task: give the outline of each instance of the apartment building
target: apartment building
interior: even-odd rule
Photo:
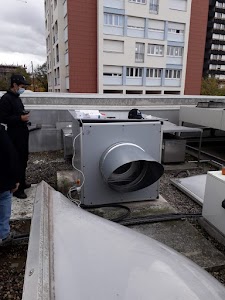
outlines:
[[[203,74],[206,76],[214,77],[224,82],[225,80],[225,0],[210,0],[209,6],[208,21],[206,41],[205,57],[204,64]]]
[[[196,20],[205,22],[196,30],[205,38],[208,10],[208,4],[200,4],[200,0],[90,0],[82,1],[66,0],[62,1],[56,0],[45,0],[48,77],[49,91],[61,92],[90,93],[147,94],[170,94],[199,93],[204,54],[204,43],[199,43],[194,33],[190,34],[190,23],[196,24]],[[188,53],[190,48],[189,37],[196,42],[195,51]],[[187,83],[186,75],[190,81],[196,80],[192,83]],[[194,13],[192,18],[192,7],[196,7]],[[195,65],[195,57],[196,53],[198,57]],[[200,10],[200,16],[198,19],[198,10]]]

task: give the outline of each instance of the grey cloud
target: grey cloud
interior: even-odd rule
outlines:
[[[4,53],[8,52],[9,53],[17,52],[18,53],[36,55],[44,58],[46,55],[46,50],[44,28],[44,0],[25,0],[29,3],[13,0],[7,0],[1,8],[0,13],[0,34],[1,38],[0,49],[0,55],[1,57],[1,52]]]

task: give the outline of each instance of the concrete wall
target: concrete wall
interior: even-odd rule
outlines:
[[[118,106],[122,107],[131,106],[137,106],[144,107],[142,106],[152,107],[156,106],[165,107],[171,106],[173,107],[177,105],[194,105],[201,101],[225,101],[225,97],[213,96],[186,96],[170,95],[166,96],[132,95],[113,95],[93,94],[53,93],[37,93],[27,92],[21,97],[24,103],[25,104],[38,106],[36,105],[46,106],[53,105],[60,106],[58,105],[89,107],[93,106],[97,109],[104,107],[112,107],[116,108]],[[1,91],[0,94],[1,97]]]
[[[220,101],[225,102],[225,97],[211,97],[195,96],[191,97],[187,96],[177,96],[173,97],[169,96],[147,97],[149,96],[132,96],[128,97],[121,95],[111,95],[106,97],[106,95],[63,94],[51,93],[25,93],[22,97],[26,109],[31,110],[31,115],[30,119],[33,128],[37,125],[43,125],[41,129],[30,132],[30,151],[33,152],[39,151],[58,150],[63,148],[62,129],[72,122],[72,118],[68,110],[83,109],[97,109],[111,116],[116,116],[120,118],[126,118],[130,109],[137,108],[144,114],[159,117],[170,121],[177,124],[179,120],[179,111],[181,105],[195,105],[200,101]],[[0,92],[0,98],[3,93],[4,92]]]

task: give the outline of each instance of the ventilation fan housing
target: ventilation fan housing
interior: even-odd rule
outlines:
[[[81,203],[87,205],[98,205],[156,199],[159,194],[159,184],[158,179],[163,175],[163,167],[160,163],[161,155],[161,143],[162,139],[161,128],[161,121],[137,120],[111,120],[85,119],[81,120],[73,118],[73,137],[77,137],[74,142],[75,150],[75,166],[82,171],[85,177],[85,182],[81,191]],[[82,182],[82,176],[77,173]]]

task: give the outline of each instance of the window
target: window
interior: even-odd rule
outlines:
[[[116,73],[103,73],[103,76],[109,76],[114,77],[118,77],[122,76],[122,74]]]
[[[129,2],[140,4],[146,4],[146,0],[129,0]]]
[[[225,55],[219,55],[211,54],[210,59],[213,60],[225,60]]]
[[[56,48],[56,62],[59,62],[59,48],[57,43]]]
[[[178,29],[168,28],[168,33],[179,34],[184,34],[184,30]]]
[[[187,0],[169,0],[168,3],[169,1],[168,5],[169,3],[169,9],[181,11],[187,11]]]
[[[180,79],[181,77],[181,70],[177,70],[167,69],[166,71],[165,78],[168,79]]]
[[[210,64],[209,67],[210,70],[216,70],[216,65],[214,65]]]
[[[213,24],[214,29],[224,30],[225,28],[225,24],[222,24],[214,23],[214,26]],[[224,2],[224,4],[225,4],[225,3]]]
[[[114,26],[119,27],[123,27],[123,16],[121,15],[112,14],[104,13],[104,25]]]
[[[144,62],[144,56],[145,44],[143,43],[136,43],[135,48],[135,62]]]
[[[159,4],[159,0],[150,0],[150,5],[149,9],[150,13],[153,13],[158,14]]]
[[[216,2],[216,7],[222,8],[223,7],[223,3],[221,3],[217,1]]]
[[[120,66],[116,66],[104,65],[103,68],[103,76],[112,77],[122,77],[122,67]]]
[[[103,42],[103,50],[104,52],[108,52],[123,53],[124,51],[124,41],[112,40],[104,39]]]
[[[128,29],[132,29],[145,31],[144,30],[145,22],[144,18],[142,18],[132,17],[128,16],[127,25]]]
[[[142,72],[143,74],[142,68],[128,67],[127,66],[126,75],[128,77],[137,77],[141,78],[142,76]]]
[[[225,19],[225,14],[223,13],[215,12],[215,18],[220,19]]]
[[[163,45],[149,44],[148,45],[148,55],[163,56],[164,54],[164,47]]]
[[[225,35],[221,34],[216,34],[214,33],[212,37],[214,40],[225,40]]]
[[[167,49],[167,54],[168,56],[177,57],[182,57],[183,52],[183,48],[182,47],[172,46],[168,46]]]
[[[212,44],[212,50],[225,50],[225,45]]]
[[[146,71],[146,77],[149,78],[161,78],[162,74],[162,69],[152,68],[147,68]]]

